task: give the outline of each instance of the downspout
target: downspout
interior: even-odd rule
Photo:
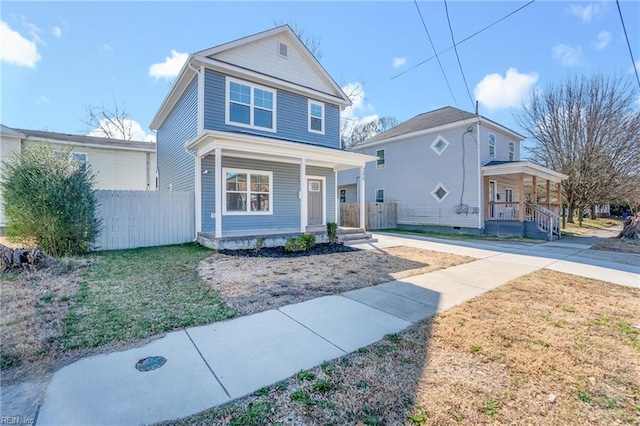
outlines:
[[[194,153],[185,146],[185,152],[192,156],[194,159],[194,181],[195,227],[195,233],[193,242],[197,242],[198,234],[201,229],[202,218],[201,203],[201,191],[201,165],[197,153],[197,149]],[[200,69],[195,68],[189,60],[188,67],[194,71],[198,79],[197,92],[197,133],[199,134],[202,130],[202,121],[200,116],[201,114],[200,107],[201,109],[201,76]]]

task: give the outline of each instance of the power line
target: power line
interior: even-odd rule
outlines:
[[[537,0],[532,0],[527,3],[501,18],[467,37],[433,56],[418,63],[412,67],[402,72],[397,74],[389,79],[389,81],[393,80],[418,67],[430,61],[440,55],[467,41],[472,38],[506,19],[528,6],[535,2]]]
[[[623,17],[620,6],[619,1],[620,0],[616,0],[616,2],[618,10],[626,40],[630,55],[632,62],[633,69],[639,86],[640,88],[640,78],[638,74],[638,70],[636,66],[636,63],[634,59],[631,46],[629,40],[625,24],[624,23]]]
[[[468,84],[466,78],[457,49],[454,36],[450,18],[448,9],[447,0],[444,0],[445,11],[449,28],[454,49],[457,60],[459,67],[465,86],[469,99],[472,105],[472,111],[475,106],[474,104],[473,97],[471,96]]]

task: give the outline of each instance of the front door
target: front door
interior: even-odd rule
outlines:
[[[314,226],[323,225],[323,213],[322,180],[312,179],[308,179],[307,184],[307,191],[308,189],[307,198],[308,204],[307,208],[308,214],[308,226]]]

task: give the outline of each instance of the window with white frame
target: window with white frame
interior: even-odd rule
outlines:
[[[223,173],[225,180],[223,199],[223,212],[228,215],[235,214],[272,214],[272,207],[273,199],[272,194],[273,176],[272,172],[234,169],[223,169]]]
[[[240,126],[256,128],[266,130],[275,131],[275,118],[276,112],[275,105],[276,91],[230,78],[227,78],[227,94],[228,98],[226,114],[226,123]]]
[[[437,183],[439,184],[432,190],[431,195],[439,202],[437,203],[442,203],[446,198],[449,194],[449,192],[445,186],[441,183]]]
[[[445,149],[446,149],[449,144],[449,143],[445,138],[440,135],[438,135],[438,136],[431,145],[431,148],[436,154],[441,155]]]
[[[346,190],[344,189],[340,189],[339,192],[339,198],[341,203],[345,203],[346,201]]]
[[[375,193],[376,201],[374,202],[379,203],[384,203],[384,189],[376,189]]]
[[[66,158],[70,161],[80,165],[81,169],[86,172],[88,165],[88,153],[78,152],[74,152],[54,150],[54,155],[62,158]]]
[[[515,146],[514,142],[510,141],[509,144],[509,161],[514,161],[515,155]]]
[[[489,144],[489,157],[492,158],[496,158],[496,138],[495,134],[491,133],[490,132],[488,136]]]
[[[325,104],[318,102],[309,100],[308,105],[308,131],[315,133],[324,134],[325,130]]]
[[[383,149],[378,149],[380,150],[376,150],[376,158],[377,156],[376,164],[376,168],[381,169],[381,168],[385,168],[385,150]]]
[[[507,188],[505,190],[505,202],[510,203],[514,202],[513,201],[513,189]]]

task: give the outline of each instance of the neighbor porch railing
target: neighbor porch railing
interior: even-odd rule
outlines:
[[[560,216],[551,210],[540,205],[525,203],[525,220],[536,222],[539,230],[548,233],[549,237],[549,241],[553,239],[553,235],[557,235],[559,239],[561,235]]]
[[[488,216],[489,220],[512,221],[519,221],[519,206],[517,202],[489,202]]]

